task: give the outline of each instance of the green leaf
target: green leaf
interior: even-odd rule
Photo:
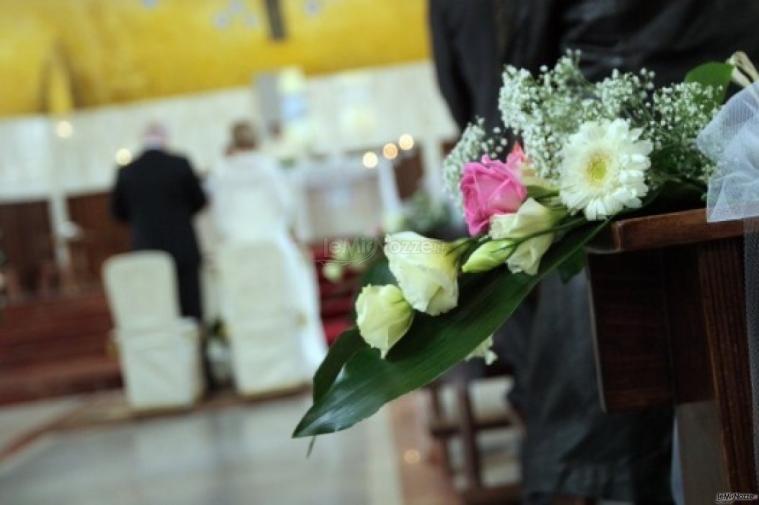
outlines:
[[[355,352],[346,362],[341,372],[335,372],[335,366],[345,355],[333,360],[321,375],[321,379],[334,378],[334,384],[325,392],[326,381],[319,384],[315,402],[295,429],[294,437],[302,437],[329,433],[345,429],[370,416],[386,403],[404,394],[426,385],[470,354],[479,344],[493,333],[510,316],[542,278],[570,258],[607,225],[608,221],[583,226],[568,234],[551,248],[544,258],[539,275],[512,274],[505,269],[477,275],[467,275],[460,279],[461,287],[460,306],[448,313],[437,318],[418,313],[410,331],[391,351],[385,360],[381,359],[378,351],[366,347]]]
[[[563,283],[567,283],[576,275],[582,271],[585,266],[586,260],[586,255],[584,249],[580,249],[558,266],[558,272]]]
[[[369,347],[364,341],[355,327],[347,330],[340,335],[330,348],[324,360],[316,371],[313,381],[313,398],[314,402],[319,401],[325,394],[333,384],[346,362],[351,358],[359,351]]]
[[[716,94],[717,104],[721,104],[724,102],[734,67],[730,64],[717,62],[708,62],[697,67],[689,71],[685,78],[685,82],[696,82],[706,86],[710,86],[716,89]]]

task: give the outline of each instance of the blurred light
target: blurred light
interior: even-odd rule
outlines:
[[[55,127],[55,131],[57,136],[61,138],[68,138],[72,136],[73,132],[73,126],[69,121],[63,120],[57,123]]]
[[[419,451],[414,449],[410,449],[403,452],[403,460],[408,464],[418,464],[421,460],[421,455]]]
[[[400,136],[398,144],[401,150],[407,151],[413,148],[415,143],[412,135],[408,134],[404,134]]]
[[[365,168],[373,168],[377,167],[379,161],[378,157],[374,152],[368,151],[363,155],[362,162]]]
[[[395,159],[398,155],[399,152],[397,146],[393,143],[387,143],[383,148],[383,155],[386,159],[391,160]]]
[[[115,160],[118,165],[122,166],[126,165],[132,161],[132,154],[130,150],[126,148],[121,148],[117,150],[115,156]]]

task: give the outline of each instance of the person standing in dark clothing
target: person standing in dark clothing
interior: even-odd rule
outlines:
[[[497,105],[505,49],[506,33],[503,29],[507,26],[505,19],[511,15],[506,9],[514,2],[501,0],[429,0],[429,16],[434,60],[439,88],[455,121],[461,130],[477,118],[483,118],[488,129],[500,125],[500,118]]]
[[[593,352],[587,282],[583,275],[564,285],[555,274],[542,282],[535,319],[516,372],[525,386],[526,439],[523,448],[523,485],[528,505],[551,504],[557,496],[578,496],[646,504],[672,503],[668,482],[673,412],[668,407],[633,413],[607,414],[601,409]],[[581,50],[580,69],[590,81],[599,81],[615,70],[638,72],[642,67],[655,71],[658,86],[682,81],[689,69],[710,60],[722,61],[741,48],[753,57],[759,56],[759,32],[755,27],[759,14],[759,3],[755,0],[671,0],[663,2],[643,2],[636,0],[534,0],[517,2],[505,62],[537,73],[541,66],[551,66],[568,50]]]
[[[180,304],[182,315],[202,321],[202,310],[200,284],[200,272],[201,257],[192,221],[194,215],[206,205],[207,198],[187,158],[166,153],[167,133],[161,125],[153,124],[145,132],[145,151],[136,159],[120,169],[111,199],[111,210],[114,218],[130,224],[133,250],[160,250],[170,254],[176,266]]]

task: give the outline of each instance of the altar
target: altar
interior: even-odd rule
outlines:
[[[381,230],[384,215],[401,211],[401,203],[397,188],[393,165],[386,160],[378,161],[377,166],[370,168],[363,166],[361,158],[354,156],[335,156],[320,160],[304,160],[288,170],[288,178],[292,188],[299,196],[296,201],[295,232],[301,242],[315,244],[326,239],[370,235]]]

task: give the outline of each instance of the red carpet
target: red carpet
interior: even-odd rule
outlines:
[[[325,335],[328,343],[332,344],[339,335],[351,326],[351,314],[353,307],[353,300],[359,277],[354,273],[348,272],[340,282],[334,283],[328,280],[322,275],[321,270],[328,258],[325,254],[322,247],[312,249],[318,273],[322,321],[324,326]]]

